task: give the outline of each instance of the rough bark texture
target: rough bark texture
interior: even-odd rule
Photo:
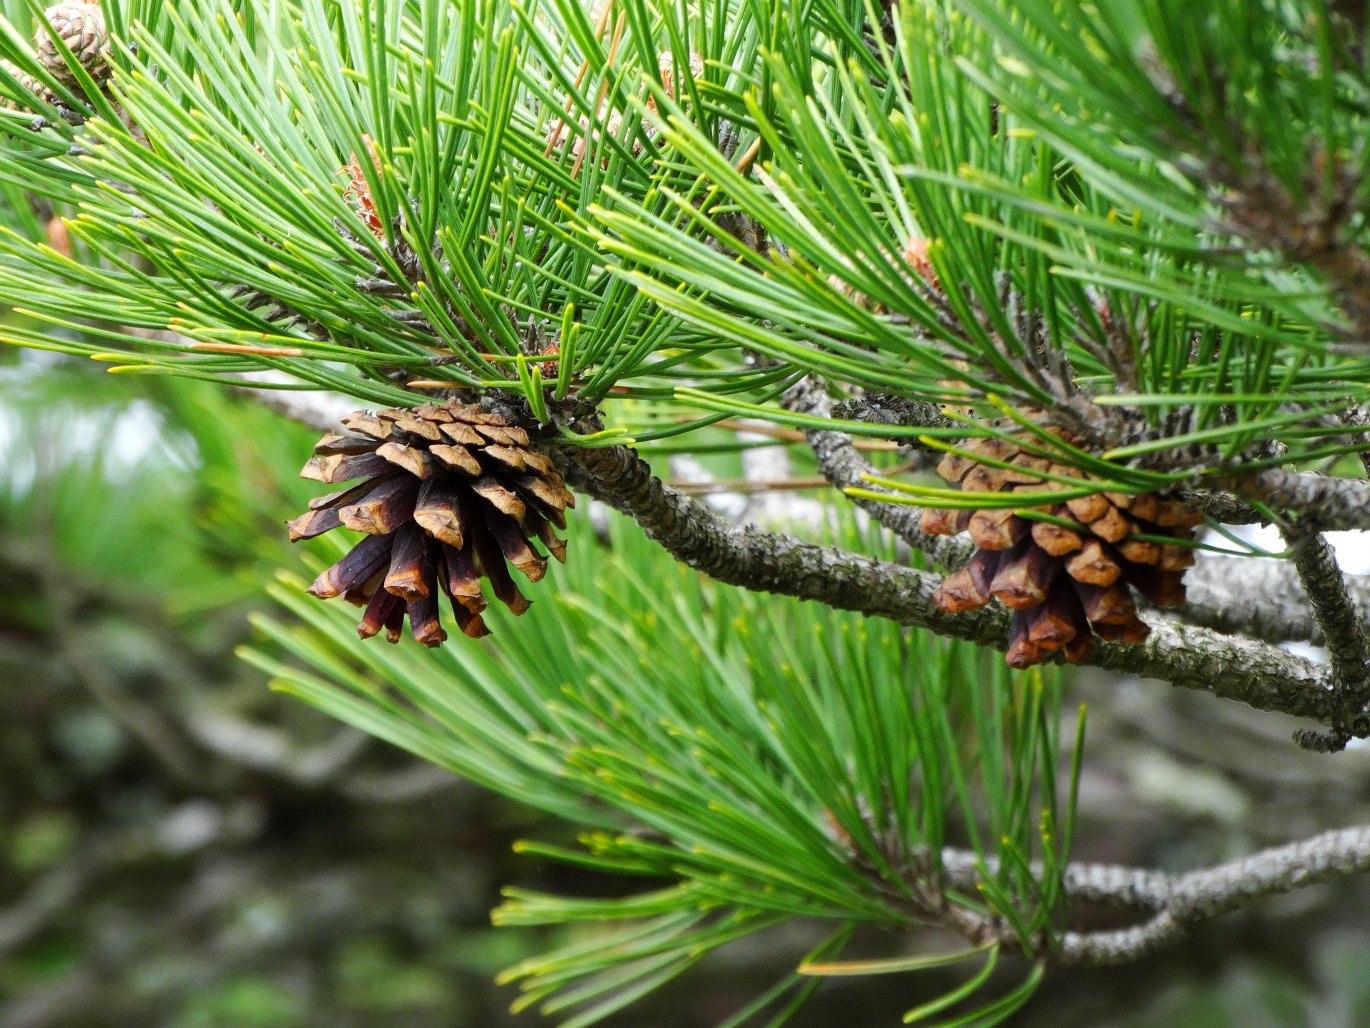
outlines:
[[[855,498],[855,503],[878,522],[915,548],[927,554],[938,564],[950,569],[961,566],[971,555],[973,548],[965,539],[929,534],[920,527],[921,508],[904,504],[894,504]],[[852,487],[875,488],[862,477],[879,473],[852,444],[851,437],[841,432],[826,430],[808,430],[804,434],[824,477],[838,489]],[[827,416],[833,408],[830,399],[812,378],[805,378],[788,391],[782,401],[786,407],[800,413]],[[862,407],[866,420],[883,421],[887,407]],[[920,411],[931,420],[935,411]]]
[[[1231,862],[1187,872],[1172,874],[1148,869],[1100,864],[1073,863],[1065,871],[1064,884],[1072,906],[1100,905],[1149,911],[1152,916],[1138,924],[1115,930],[1064,933],[1051,959],[1059,965],[1105,966],[1134,962],[1177,941],[1190,927],[1270,896],[1321,882],[1370,870],[1370,825],[1326,832],[1285,846],[1274,847]],[[947,886],[973,892],[980,877],[974,853],[953,850],[942,853]]]
[[[1367,664],[1366,640],[1359,614],[1330,545],[1321,533],[1308,531],[1301,525],[1282,528],[1284,537],[1294,549],[1292,561],[1315,620],[1324,638],[1335,696],[1332,731],[1331,735],[1307,735],[1300,738],[1301,744],[1318,749],[1341,750],[1350,738],[1366,734],[1365,708],[1370,687],[1370,668]]]

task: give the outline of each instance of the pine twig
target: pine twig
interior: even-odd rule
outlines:
[[[1312,884],[1370,872],[1370,825],[1328,832],[1214,867],[1172,876],[1152,873],[1146,876],[1157,904],[1153,917],[1140,925],[1113,931],[1065,932],[1053,960],[1064,965],[1105,966],[1134,962],[1177,941],[1191,926],[1249,905],[1255,900]]]
[[[1123,866],[1071,862],[1064,872],[1064,888],[1072,906],[1097,905],[1148,911],[1151,916],[1139,924],[1119,929],[1087,932],[1065,931],[1050,959],[1061,966],[1107,966],[1133,963],[1179,940],[1191,927],[1251,904],[1258,899],[1370,871],[1370,825],[1329,831],[1218,865],[1178,874]],[[946,886],[973,893],[981,877],[976,853],[947,849],[942,856]]]
[[[925,553],[943,567],[959,567],[969,558],[971,549],[963,539],[929,534],[922,530],[920,522],[922,512],[920,508],[854,498],[855,503],[877,521],[911,546]],[[850,436],[836,431],[810,429],[803,435],[816,456],[820,472],[838,490],[853,486],[870,487],[862,476],[877,474],[877,470],[856,451]],[[811,377],[800,381],[784,395],[782,402],[787,409],[800,413],[827,416],[831,409],[831,400]]]
[[[1326,641],[1323,628],[1315,618],[1296,571],[1290,562],[1229,557],[1204,557],[1186,575],[1188,597],[1185,607],[1178,611],[1185,621],[1228,633],[1241,633],[1270,641],[1296,640],[1322,644]],[[1370,575],[1343,575],[1343,581],[1360,622],[1370,621]]]
[[[1293,548],[1292,562],[1309,602],[1313,618],[1321,629],[1327,652],[1334,695],[1332,730],[1330,734],[1299,732],[1294,737],[1301,746],[1323,752],[1343,750],[1350,738],[1368,734],[1366,707],[1370,695],[1370,661],[1359,611],[1350,596],[1340,568],[1331,547],[1322,534],[1297,525],[1281,527],[1282,535]]]

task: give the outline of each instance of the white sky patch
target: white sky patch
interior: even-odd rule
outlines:
[[[1370,532],[1359,530],[1326,532],[1326,539],[1333,547],[1342,570],[1348,574],[1370,574]],[[1277,528],[1271,525],[1240,525],[1227,528],[1231,534],[1267,551],[1281,552],[1288,547]],[[1233,543],[1217,533],[1211,531],[1204,534],[1203,541],[1227,549],[1233,548]]]
[[[166,420],[154,405],[143,399],[82,409],[78,406],[59,403],[50,406],[4,400],[4,392],[21,397],[29,384],[49,370],[43,361],[27,361],[14,368],[0,370],[0,488],[17,496],[28,494],[39,474],[49,475],[65,467],[80,466],[96,468],[111,482],[126,480],[132,471],[149,460],[173,469],[189,470],[196,466],[199,457],[192,439],[184,433],[169,430]]]

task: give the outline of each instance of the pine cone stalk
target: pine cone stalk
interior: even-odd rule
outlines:
[[[510,565],[534,583],[544,575],[548,557],[532,544],[536,541],[559,561],[565,561],[565,543],[554,530],[566,528],[565,510],[575,502],[550,458],[532,445],[526,431],[475,405],[430,404],[417,408],[354,413],[342,420],[347,432],[330,432],[320,440],[300,476],[329,484],[361,481],[311,501],[309,511],[288,523],[291,541],[312,538],[342,526],[366,535],[345,557],[319,575],[308,591],[321,598],[341,596],[365,610],[357,630],[364,639],[385,631],[390,642],[398,642],[407,616],[412,635],[425,646],[439,646],[447,639],[438,617],[439,596],[446,593],[459,628],[471,638],[489,634],[481,615],[487,604],[481,581],[516,615],[530,606],[510,574]]]
[[[927,533],[949,535],[968,532],[978,549],[968,563],[945,579],[933,597],[940,608],[952,613],[981,608],[994,599],[1013,611],[1006,662],[1014,668],[1032,667],[1059,650],[1067,662],[1082,662],[1092,654],[1095,639],[1126,643],[1144,642],[1151,630],[1138,614],[1133,591],[1159,607],[1184,604],[1183,572],[1195,562],[1191,539],[1204,517],[1181,501],[1146,494],[1134,496],[1111,491],[1092,494],[1045,506],[924,511],[921,525]],[[989,437],[969,440],[941,461],[936,471],[944,480],[972,492],[1034,492],[1054,488],[1047,476],[1081,477],[1078,471],[1028,451],[1009,438]],[[1052,429],[1065,443],[1078,443],[1063,430]],[[1042,512],[1048,520],[1024,516],[1025,511]]]

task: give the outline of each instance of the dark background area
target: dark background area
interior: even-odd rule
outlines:
[[[109,378],[65,362],[0,357],[0,1024],[12,1028],[77,1025],[325,1025],[490,1026],[552,1024],[534,1012],[510,1013],[517,990],[493,984],[498,970],[567,938],[564,932],[492,928],[488,914],[504,885],[591,894],[626,886],[511,853],[519,837],[569,841],[574,830],[424,765],[267,689],[262,676],[232,655],[252,634],[249,617],[269,604],[261,588],[276,568],[300,566],[280,527],[311,491],[292,478],[312,435],[212,386]],[[1077,858],[1177,869],[1196,867],[1370,817],[1370,757],[1363,749],[1328,758],[1295,749],[1288,721],[1161,685],[1087,674],[1072,686],[1070,700],[1091,707]],[[1361,1026],[1370,1022],[1370,888],[1353,881],[1281,897],[1197,930],[1183,947],[1131,968],[1055,973],[1014,1024]],[[795,925],[733,946],[621,1015],[614,1024],[690,1028],[716,1024],[788,970],[822,927]],[[901,1011],[944,990],[962,970],[944,977],[903,975],[827,982],[793,1022],[803,1026],[897,1024]],[[849,955],[890,956],[906,941],[872,932]],[[1119,923],[1113,915],[1089,914],[1088,926]]]

